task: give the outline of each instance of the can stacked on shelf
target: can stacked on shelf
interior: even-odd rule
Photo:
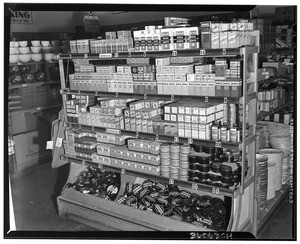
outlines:
[[[169,178],[170,174],[170,165],[171,161],[170,156],[170,143],[164,143],[160,146],[160,150],[161,166],[161,174],[164,178],[165,177]]]
[[[268,160],[267,156],[259,154],[256,154],[256,164],[257,170],[256,175],[257,173],[256,182],[256,195],[258,203],[259,208],[262,209],[266,206],[267,200],[268,180]]]
[[[289,181],[290,175],[290,168],[291,170],[290,163],[290,153],[289,155],[283,158],[282,171],[282,185],[284,185]]]
[[[179,171],[180,153],[180,145],[177,143],[173,143],[170,147],[170,178],[175,179],[179,179]]]
[[[180,156],[179,169],[179,179],[187,181],[188,179],[188,168],[189,166],[188,157],[191,151],[190,145],[188,144],[182,144],[180,148],[180,153],[179,158]]]

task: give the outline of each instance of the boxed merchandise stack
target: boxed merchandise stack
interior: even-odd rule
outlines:
[[[277,25],[276,28],[276,47],[277,49],[286,48],[291,48],[292,46],[292,35],[293,31],[291,27],[290,29],[288,25]]]
[[[213,62],[209,64],[203,64],[201,59],[193,57],[172,57],[168,58],[162,58],[156,59],[156,77],[158,88],[158,94],[186,95],[193,96],[222,97],[240,97],[242,93],[241,89],[242,85],[241,79],[243,74],[242,71],[242,61],[233,59],[228,63],[226,59],[217,59]],[[180,60],[184,61],[189,60],[181,64]]]
[[[272,23],[272,20],[268,19],[252,19],[248,21],[250,21],[252,22],[254,26],[253,25],[254,30],[259,30],[260,34],[260,46],[261,50],[270,50],[275,49],[275,41],[276,37],[275,32],[275,27]]]
[[[197,27],[168,28],[161,29],[154,26],[146,26],[145,30],[139,30],[133,32],[134,44],[134,50],[139,52],[142,51],[151,51],[170,50],[193,49],[199,48],[199,28]]]
[[[155,66],[151,65],[142,65],[140,66],[131,66],[131,71],[133,79],[133,93],[142,94],[157,94],[157,83],[155,79]]]
[[[154,129],[155,120],[160,118],[162,114],[162,109],[161,109],[163,105],[168,103],[171,101],[163,100],[159,100],[143,99],[145,100],[133,101],[133,102],[129,104],[129,108],[125,109],[124,112],[124,118],[125,124],[124,126],[126,130],[153,133],[159,134]]]
[[[91,53],[97,53],[101,54],[112,53],[126,52],[131,51],[133,47],[133,43],[132,32],[129,30],[122,30],[124,31],[110,32],[106,32],[105,35],[105,39],[97,40],[90,40]]]
[[[206,49],[215,49],[236,48],[246,45],[254,45],[259,43],[258,38],[259,40],[259,33],[253,29],[253,24],[247,20],[242,20],[242,21],[230,23],[216,23],[209,21],[204,22],[200,22],[201,40],[201,48]]]

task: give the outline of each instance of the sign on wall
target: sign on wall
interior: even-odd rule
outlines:
[[[32,11],[12,11],[11,24],[33,24],[32,17]]]

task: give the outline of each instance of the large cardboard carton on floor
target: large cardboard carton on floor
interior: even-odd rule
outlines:
[[[46,151],[46,142],[47,140],[45,131],[38,131],[36,130],[34,131],[14,136],[15,144],[16,164],[19,172],[26,168],[35,164],[37,164],[41,162],[46,156],[50,153]]]

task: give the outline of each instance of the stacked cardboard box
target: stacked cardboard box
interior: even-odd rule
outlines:
[[[198,27],[183,27],[181,28],[167,28],[163,29],[149,28],[142,30],[134,31],[133,35],[134,37],[134,51],[150,51],[171,50],[190,49],[194,49],[199,48],[199,31]]]
[[[200,22],[201,38],[201,48],[206,49],[216,49],[233,48],[237,48],[241,46],[248,45],[253,45],[257,44],[258,45],[257,41],[257,37],[258,33],[254,31],[253,27],[253,23],[243,20],[245,21],[241,21],[233,23],[216,23],[208,21],[204,22]]]
[[[217,120],[221,120],[223,117],[223,108],[222,104],[216,105],[212,103],[196,103],[178,102],[164,106],[164,121],[166,122],[166,126],[171,126],[171,122],[177,125],[177,133],[179,137],[183,137],[199,139],[204,139],[211,140],[211,126],[213,121]]]

